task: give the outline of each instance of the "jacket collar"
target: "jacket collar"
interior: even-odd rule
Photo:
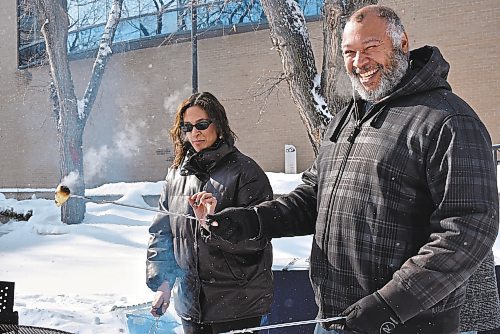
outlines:
[[[364,120],[373,117],[369,124],[375,128],[380,116],[388,102],[401,97],[440,88],[448,90],[452,90],[446,79],[449,71],[449,65],[442,55],[437,47],[430,46],[429,45],[410,51],[410,65],[406,74],[401,81],[390,94],[374,104],[370,112],[363,116]],[[338,124],[333,124],[334,128],[330,141],[336,142],[346,123],[353,113],[356,106],[360,108],[364,103],[361,99],[351,100],[348,106],[342,110],[336,118]]]
[[[201,180],[205,180],[206,178],[217,164],[225,157],[236,149],[234,146],[234,140],[226,141],[222,139],[218,139],[211,147],[198,152],[195,151],[192,147],[188,149],[188,151],[180,168],[180,174],[184,176],[191,175],[196,175]]]

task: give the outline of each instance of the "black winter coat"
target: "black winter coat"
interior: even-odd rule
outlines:
[[[269,312],[273,292],[272,281],[272,246],[270,240],[246,241],[233,245],[203,230],[197,221],[181,217],[158,214],[154,219],[149,230],[151,236],[147,253],[147,285],[155,292],[164,280],[170,281],[170,287],[176,281],[176,285],[173,290],[175,308],[179,316],[200,323],[214,323],[264,315]],[[199,191],[211,192],[217,199],[216,212],[228,207],[240,207],[251,206],[272,198],[272,189],[265,173],[252,159],[244,155],[230,143],[219,141],[213,147],[197,153],[189,152],[181,168],[170,168],[166,177],[166,181],[159,203],[159,208],[173,212],[194,215],[187,198]]]
[[[363,107],[362,101],[352,101],[349,107],[337,114],[328,127],[317,158],[313,166],[303,174],[303,184],[285,197],[256,206],[262,226],[261,235],[269,237],[315,233],[310,260],[310,277],[319,307],[319,317],[335,316],[360,299],[377,291],[390,306],[401,321],[422,328],[418,333],[458,333],[458,313],[465,296],[466,282],[492,248],[498,232],[498,198],[495,163],[492,158],[490,137],[485,127],[471,108],[452,92],[446,78],[449,66],[436,47],[425,47],[410,52],[410,68],[406,76],[391,94],[378,102],[360,119],[355,112]]]

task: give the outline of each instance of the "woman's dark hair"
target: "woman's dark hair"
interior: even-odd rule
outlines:
[[[216,126],[217,136],[227,142],[233,143],[237,138],[236,134],[230,128],[224,107],[222,105],[215,96],[208,92],[203,92],[199,93],[195,93],[181,103],[176,112],[174,123],[170,130],[170,135],[174,145],[175,155],[172,167],[177,168],[181,164],[189,148],[191,148],[191,144],[186,139],[185,135],[180,128],[180,126],[183,121],[184,115],[187,109],[193,106],[198,106],[207,112],[208,116],[215,126]]]

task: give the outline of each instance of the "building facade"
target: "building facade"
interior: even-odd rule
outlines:
[[[99,93],[85,130],[84,141],[86,185],[91,187],[110,182],[155,181],[163,179],[173,155],[168,133],[177,104],[191,93],[191,43],[186,39],[178,42],[162,41],[149,47],[115,53],[109,61]],[[198,91],[210,91],[220,99],[228,114],[230,125],[239,137],[236,144],[239,149],[253,158],[267,171],[284,172],[284,148],[287,143],[297,148],[297,171],[303,171],[313,162],[314,156],[298,112],[291,99],[287,83],[282,83],[268,97],[265,92],[282,72],[281,58],[272,47],[268,29],[236,29],[200,38],[198,42]],[[394,8],[400,15],[409,35],[411,49],[427,44],[438,46],[451,65],[449,79],[455,92],[467,101],[478,113],[490,132],[494,143],[500,143],[500,86],[500,77],[493,67],[500,58],[499,30],[500,2],[493,0],[472,1],[458,0],[441,1],[431,0],[411,1],[379,1]],[[0,188],[54,188],[60,181],[56,130],[49,94],[49,70],[47,65],[19,69],[18,65],[16,1],[2,1],[0,5],[0,40],[0,118]],[[92,57],[70,61],[77,95],[80,99],[88,82],[93,62]],[[322,49],[322,21],[308,22],[308,28],[317,62],[317,67],[321,69]]]

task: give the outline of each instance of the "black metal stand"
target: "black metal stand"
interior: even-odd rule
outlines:
[[[18,325],[18,311],[13,311],[14,301],[14,292],[15,282],[10,282],[0,281],[0,325]],[[0,328],[0,333],[5,333],[1,330]]]
[[[73,334],[68,332],[53,329],[40,327],[31,326],[13,325],[8,325],[0,324],[0,333],[5,334]]]

